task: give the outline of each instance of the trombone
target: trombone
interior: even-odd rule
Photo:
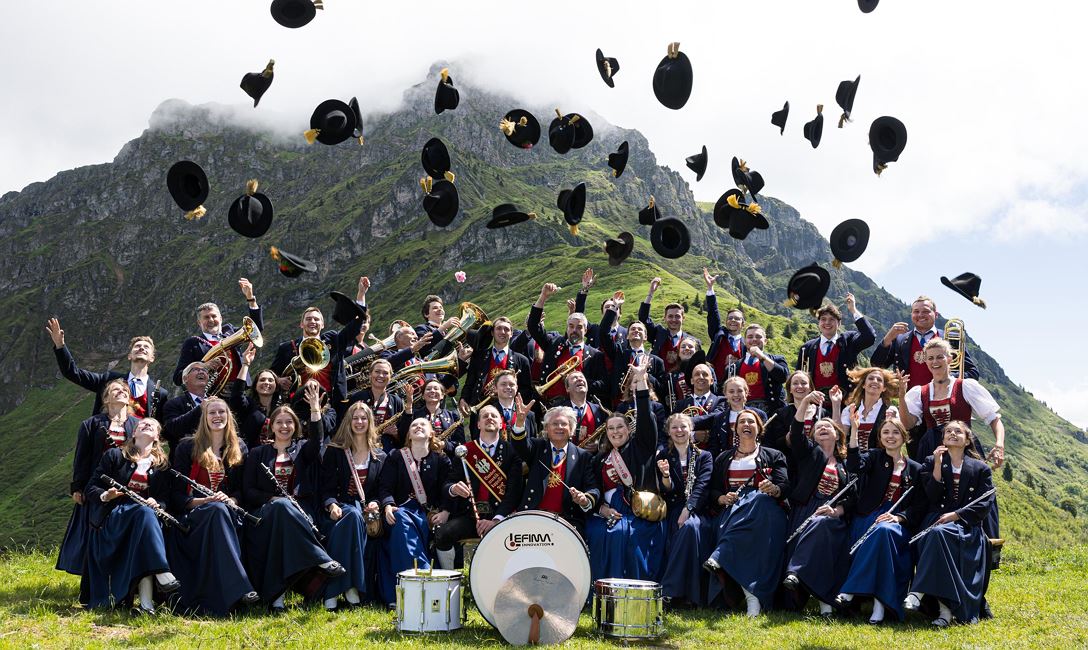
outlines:
[[[578,369],[582,360],[576,356],[572,356],[565,361],[548,375],[544,383],[533,388],[542,396],[557,383],[562,380],[568,375]]]

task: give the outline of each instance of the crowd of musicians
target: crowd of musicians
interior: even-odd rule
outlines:
[[[283,611],[285,593],[296,592],[331,609],[395,602],[396,573],[417,566],[461,567],[464,545],[521,510],[549,511],[577,528],[587,543],[593,578],[627,578],[659,581],[670,606],[738,609],[753,617],[772,609],[803,609],[810,599],[823,615],[868,613],[873,624],[921,612],[941,626],[990,616],[985,593],[1002,545],[991,470],[1004,460],[1004,435],[998,405],[982,385],[962,339],[950,342],[936,326],[936,304],[924,295],[911,304],[910,324],[897,322],[881,340],[850,294],[844,298],[851,324],[830,301],[815,311],[820,335],[802,345],[793,363],[766,350],[768,331],[734,307],[721,316],[711,273],[705,272],[708,341],[686,333],[684,306],[667,303],[654,321],[656,277],[634,320],[625,317],[622,291],[607,295],[593,324],[585,311],[596,276],[587,269],[576,300],[568,302],[565,332],[546,331],[543,309],[559,287],[545,283],[521,330],[510,318],[469,311],[451,317],[439,296],[425,297],[418,326],[403,321],[371,330],[368,278],[360,278],[354,299],[337,293],[333,317],[341,329],[327,329],[322,309],[312,306],[301,312],[298,337],[279,344],[269,365],[260,334],[266,325],[251,282],[238,281],[249,310],[241,327],[225,323],[218,305],[202,303],[170,377],[154,372],[158,352],[150,335],[131,338],[128,371],[93,372],[79,367],[56,318],[47,325],[62,376],[97,395],[92,415],[78,428],[70,493],[75,503],[56,568],[81,576],[80,600],[88,607],[129,607],[149,613],[161,602],[187,614],[224,615],[252,605]],[[973,426],[989,426],[997,444],[986,454]]]

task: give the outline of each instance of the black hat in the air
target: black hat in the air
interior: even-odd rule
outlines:
[[[557,117],[549,124],[549,143],[555,151],[561,154],[566,154],[572,149],[578,149],[587,145],[593,138],[592,126],[585,117],[577,113],[571,113],[564,115],[557,108],[556,113]]]
[[[274,75],[273,69],[275,61],[271,58],[263,71],[258,73],[246,73],[243,77],[240,83],[240,87],[249,97],[253,99],[253,107],[257,106],[264,93],[268,90],[272,83]]]
[[[356,317],[365,318],[366,314],[366,308],[359,305],[357,301],[338,291],[331,291],[328,296],[335,301],[335,306],[331,316],[333,320],[341,325],[345,326]]]
[[[860,219],[848,219],[837,225],[832,232],[829,238],[830,247],[834,256],[833,267],[841,268],[842,263],[850,263],[856,261],[864,252],[869,241],[870,231],[868,224]]]
[[[852,109],[857,90],[860,83],[860,75],[853,81],[845,80],[839,83],[836,93],[836,102],[843,111],[838,123],[838,128],[842,128],[845,122],[849,122]]]
[[[602,51],[598,48],[595,54],[597,68],[602,79],[610,88],[615,86],[613,78],[620,68],[617,58],[605,57]]]
[[[260,237],[266,233],[272,224],[274,210],[271,200],[264,194],[257,191],[258,181],[254,179],[247,182],[245,193],[231,204],[228,211],[228,222],[231,228],[243,236],[254,238]]]
[[[361,146],[364,142],[363,127],[363,122],[361,110],[358,101],[356,97],[353,97],[349,102],[349,107],[354,115],[355,117],[355,128],[353,129],[352,136],[357,139]]]
[[[315,140],[327,145],[335,145],[353,137],[356,127],[356,116],[354,111],[349,105],[338,99],[324,100],[315,110],[310,121],[310,129],[304,134],[308,142],[312,144]]]
[[[786,306],[801,309],[814,310],[820,307],[830,286],[830,272],[814,263],[795,272],[788,282]]]
[[[760,206],[755,203],[747,203],[742,191],[738,189],[730,189],[721,196],[715,204],[713,214],[713,219],[718,227],[727,229],[731,237],[742,241],[755,229],[769,229],[769,223],[762,213]]]
[[[969,300],[974,304],[982,308],[986,309],[986,303],[979,297],[981,281],[981,278],[973,273],[967,272],[957,276],[951,280],[943,276],[939,279],[946,286]]]
[[[447,180],[441,178],[436,181],[429,176],[420,180],[424,192],[423,207],[431,222],[439,227],[448,227],[456,217],[459,211],[459,195],[455,185]]]
[[[582,220],[586,204],[586,186],[584,182],[578,184],[572,189],[565,189],[561,190],[557,198],[557,206],[563,213],[564,219],[569,226],[572,235],[578,235],[578,225]]]
[[[737,187],[743,191],[747,191],[751,195],[753,200],[757,200],[757,194],[764,188],[764,181],[760,173],[749,169],[745,161],[733,156],[731,163],[732,176]]]
[[[629,150],[629,146],[627,141],[623,141],[619,146],[617,151],[608,155],[608,166],[613,169],[613,176],[617,177],[621,176],[628,162]]]
[[[531,149],[539,141],[541,134],[541,127],[537,119],[530,113],[522,109],[515,109],[508,112],[500,122],[500,129],[508,141],[515,146],[524,149]]]
[[[655,222],[661,218],[659,210],[652,195],[651,196],[648,206],[639,211],[638,217],[640,225],[648,226],[652,226]]]
[[[874,120],[869,130],[869,141],[873,154],[873,170],[878,175],[885,169],[888,163],[897,161],[905,147],[907,139],[907,133],[905,125],[899,119],[889,116],[883,116]]]
[[[653,80],[653,91],[658,100],[666,107],[675,110],[682,108],[689,99],[693,82],[693,73],[691,63],[687,56],[679,50],[679,42],[669,43],[666,57],[661,60],[654,73]]]
[[[708,159],[706,146],[703,145],[700,153],[690,156],[685,159],[686,166],[691,170],[697,174],[697,182],[702,178],[706,170]]]
[[[879,0],[858,0],[858,5],[860,10],[864,13],[870,13],[877,7]]]
[[[811,121],[805,124],[803,128],[803,135],[811,144],[814,149],[817,148],[821,141],[823,124],[823,115],[822,117],[823,104],[817,105],[817,116]]]
[[[789,110],[789,102],[786,101],[781,110],[772,113],[771,120],[772,125],[780,127],[780,135],[784,134],[784,130],[788,118]]]
[[[451,182],[455,181],[455,177],[451,170],[451,158],[446,146],[438,137],[433,137],[425,143],[421,153],[421,163],[426,173],[433,178],[444,178]]]
[[[307,24],[315,17],[317,9],[323,9],[322,0],[273,0],[270,7],[271,14],[275,21],[286,28],[298,28]]]
[[[530,220],[535,219],[537,215],[531,212],[527,213],[523,212],[513,204],[502,204],[493,208],[493,214],[491,220],[485,225],[489,229],[494,229],[506,227],[524,222]]]
[[[608,256],[610,266],[618,266],[629,257],[633,249],[634,240],[631,233],[626,231],[620,233],[617,238],[611,238],[607,240],[604,245],[604,250]]]
[[[667,259],[676,259],[683,256],[688,252],[691,243],[689,231],[683,221],[674,217],[666,217],[656,220],[651,229],[650,238],[653,249],[661,256]]]
[[[206,212],[202,204],[207,200],[209,193],[209,185],[207,177],[203,169],[195,162],[184,160],[175,163],[168,171],[167,178],[167,185],[169,193],[179,208],[186,211],[186,219],[200,219]]]
[[[280,272],[285,276],[292,278],[297,277],[304,272],[313,272],[317,270],[316,264],[310,261],[287,252],[273,246],[270,250],[270,254],[273,259],[277,261]]]
[[[437,87],[434,102],[434,109],[436,114],[441,114],[443,111],[456,109],[459,104],[459,92],[454,86],[452,77],[450,77],[448,68],[443,68],[440,73],[441,77]]]

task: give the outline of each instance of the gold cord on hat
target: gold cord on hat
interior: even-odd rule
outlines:
[[[887,163],[879,163],[875,166],[874,171],[879,177],[883,171],[887,169]]]
[[[187,220],[198,220],[205,216],[207,211],[206,211],[205,207],[201,205],[196,208],[192,210],[185,213],[184,218]]]
[[[245,194],[248,196],[253,196],[257,191],[259,184],[257,179],[252,179],[248,181],[247,180]]]
[[[838,123],[838,128],[843,128],[844,122],[853,122],[850,118],[848,113],[844,111],[840,117]]]
[[[836,269],[841,269],[842,265],[842,261],[836,258],[832,261],[832,266]]]
[[[445,84],[448,82],[449,74],[449,68],[443,68],[440,72],[441,78],[441,82]]]
[[[432,190],[433,180],[431,176],[426,176],[420,179],[420,185],[423,190],[424,194],[430,194]]]
[[[516,123],[504,117],[500,122],[499,126],[500,130],[504,135],[508,137],[512,136],[515,130]]]
[[[762,210],[760,205],[754,202],[749,204],[741,205],[736,194],[730,194],[726,199],[727,204],[732,208],[740,210],[742,209],[752,215],[761,214]]]
[[[671,59],[675,59],[678,57],[680,44],[679,42],[673,42],[668,45],[667,52],[667,58]]]
[[[797,303],[798,305],[799,298],[798,294],[794,293],[790,293],[787,299],[783,303],[784,306],[791,308],[796,307]]]
[[[611,78],[612,74],[612,70],[610,62],[606,59],[604,59],[603,62],[605,73],[605,78]]]
[[[314,7],[318,10],[322,10],[324,9],[323,4],[323,0],[313,0]]]
[[[971,299],[972,303],[984,309],[987,307],[985,301],[980,298],[976,296]]]
[[[655,206],[655,199],[653,195],[651,195],[650,198],[649,202],[648,209],[653,209]]]
[[[744,173],[748,173],[749,169],[746,164],[746,162],[742,159],[738,159],[738,170]]]
[[[316,140],[322,129],[309,129],[303,134],[308,144],[312,145]]]
[[[576,224],[568,226],[570,231],[573,236],[578,236],[579,234],[579,226]]]
[[[820,115],[822,114],[823,108],[823,104],[818,104],[817,107],[817,114]]]
[[[538,215],[534,212],[530,212],[526,214],[530,220],[534,220],[536,219]]]
[[[446,171],[444,174],[444,178],[448,181],[452,183],[454,182],[455,178],[455,174],[451,171]]]
[[[278,248],[273,245],[270,249],[270,254],[271,258],[278,262],[281,261],[281,256],[280,252]]]
[[[267,78],[273,76],[273,68],[275,63],[274,59],[270,59],[270,60],[261,74],[262,76]]]

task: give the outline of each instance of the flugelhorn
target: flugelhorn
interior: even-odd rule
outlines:
[[[442,357],[455,348],[457,343],[466,336],[469,331],[477,330],[482,325],[489,322],[487,315],[481,308],[473,303],[466,301],[460,304],[461,311],[460,326],[451,329],[445,336],[443,340],[438,342],[424,360],[430,361]]]
[[[399,328],[395,328],[391,334],[384,339],[378,340],[375,336],[369,335],[376,342],[367,346],[361,351],[345,358],[343,362],[349,393],[369,388],[370,384],[369,374],[372,363],[379,358],[381,352],[393,349],[396,345],[395,340],[396,334]]]
[[[952,351],[949,366],[949,373],[952,377],[959,378],[963,376],[964,371],[966,348],[966,340],[964,326],[964,321],[958,319],[949,319],[946,323],[944,330],[944,339],[950,344]]]
[[[581,363],[582,359],[576,356],[572,356],[565,361],[548,375],[544,383],[534,387],[537,393],[543,396],[545,392],[552,388],[555,384],[564,379],[567,375],[576,370]]]
[[[218,371],[211,373],[205,391],[205,397],[216,396],[223,390],[234,374],[235,360],[232,350],[243,343],[248,342],[259,348],[263,346],[263,338],[254,321],[246,315],[242,321],[242,325],[237,331],[210,348],[201,361],[206,364],[217,357],[223,357],[224,362]]]

